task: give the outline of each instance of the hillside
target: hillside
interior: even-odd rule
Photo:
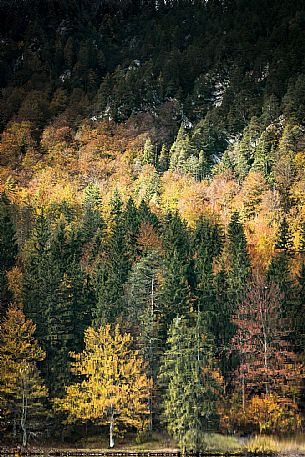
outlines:
[[[0,124],[1,132],[0,155],[0,431],[5,441],[57,439],[69,441],[110,429],[115,435],[125,427],[144,441],[145,433],[166,429],[182,449],[198,450],[203,446],[205,432],[237,433],[287,433],[302,428],[304,412],[305,200],[305,6],[303,1],[259,0],[65,0],[0,0]],[[116,391],[118,379],[124,379],[126,390]],[[94,360],[108,361],[98,372]],[[120,365],[120,376],[111,369]],[[71,425],[62,426],[67,416]]]

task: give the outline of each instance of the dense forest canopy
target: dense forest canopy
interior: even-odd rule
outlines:
[[[304,1],[258,0],[128,0],[0,1],[0,131],[0,438],[9,441],[76,440],[89,434],[110,433],[110,447],[123,430],[138,434],[138,440],[164,427],[182,449],[195,450],[203,448],[208,432],[237,433],[287,433],[301,429],[304,420],[305,192],[305,7]]]

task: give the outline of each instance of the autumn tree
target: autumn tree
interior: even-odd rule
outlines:
[[[238,353],[240,363],[236,373],[236,383],[241,389],[243,409],[245,408],[246,397],[256,394],[266,394],[277,393],[289,397],[297,394],[299,390],[300,374],[300,367],[287,339],[290,333],[288,321],[281,316],[281,306],[282,294],[276,284],[268,283],[258,276],[247,286],[245,297],[240,303],[234,316],[233,321],[237,328],[236,333],[232,339],[230,348]]]
[[[66,412],[69,422],[74,422],[78,420],[95,422],[100,425],[109,424],[109,432],[110,448],[114,447],[114,435],[119,425],[124,426],[131,426],[143,431],[147,427],[148,407],[148,400],[151,386],[151,382],[145,373],[145,365],[138,353],[132,349],[132,338],[129,333],[121,334],[118,324],[112,331],[111,326],[108,324],[97,329],[90,327],[86,330],[84,339],[85,349],[80,353],[70,353],[74,361],[71,366],[71,370],[74,375],[80,376],[82,380],[67,387],[64,398],[55,399],[54,403],[56,410]]]
[[[0,195],[0,315],[5,309],[10,299],[8,287],[6,273],[15,265],[18,250],[16,237],[16,233],[12,218],[12,206],[4,193]]]
[[[37,367],[37,362],[41,361],[45,358],[46,354],[40,347],[34,335],[36,327],[31,320],[27,320],[21,309],[11,306],[8,310],[4,322],[0,324],[0,405],[2,412],[8,423],[12,423],[14,436],[16,438],[17,430],[22,432],[22,443],[25,447],[28,441],[29,431],[36,431],[41,425],[41,421],[46,414],[44,403],[48,393]]]

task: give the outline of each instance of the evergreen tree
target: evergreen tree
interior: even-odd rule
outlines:
[[[186,314],[191,311],[192,305],[191,285],[193,278],[190,255],[190,244],[189,235],[186,227],[177,213],[173,215],[168,215],[163,228],[163,240],[165,253],[164,255],[165,263],[164,278],[161,293],[161,297],[163,332],[165,338],[166,332],[167,327],[176,316]]]
[[[30,240],[25,252],[25,256],[23,282],[23,301],[25,305],[25,313],[35,324],[37,328],[36,332],[38,340],[45,350],[46,346],[44,342],[47,334],[47,324],[48,302],[55,294],[59,276],[59,272],[55,270],[54,266],[50,264],[50,258],[49,254],[50,246],[50,225],[42,211],[37,216]]]
[[[280,225],[277,237],[277,240],[275,244],[275,249],[278,250],[283,251],[287,253],[291,252],[293,248],[293,242],[291,233],[286,218],[284,217],[281,222]]]
[[[177,171],[181,173],[186,171],[188,158],[194,154],[196,149],[192,143],[189,135],[185,128],[181,125],[179,130],[175,141],[172,146],[170,150],[170,170]]]
[[[169,152],[165,145],[162,145],[162,146],[158,160],[158,170],[162,173],[163,173],[168,170],[169,166]]]
[[[124,218],[123,227],[125,236],[125,241],[126,251],[129,259],[131,263],[134,261],[137,255],[137,239],[139,231],[139,216],[137,208],[135,206],[133,199],[130,197],[127,202],[125,210],[123,214],[123,220]]]
[[[221,371],[224,378],[224,390],[230,384],[230,373],[231,363],[229,349],[230,341],[234,332],[231,320],[232,318],[232,305],[229,299],[228,284],[227,275],[223,268],[214,277],[215,302],[214,309],[214,318],[212,326],[217,358],[219,361]]]
[[[93,239],[95,240],[101,236],[104,226],[103,220],[101,215],[102,203],[100,192],[98,187],[91,183],[86,188],[84,192],[83,214],[83,218],[81,226],[81,231],[84,242],[88,242]]]
[[[195,255],[194,260],[194,269],[196,286],[197,308],[205,314],[210,327],[213,327],[214,320],[217,318],[214,314],[215,297],[213,267],[213,261],[220,253],[222,249],[222,235],[219,226],[212,223],[207,219],[201,218],[197,222],[194,235],[193,246]]]
[[[148,138],[145,142],[144,148],[143,151],[142,164],[145,165],[149,164],[154,165],[155,165],[155,147],[152,142],[150,138]]]
[[[282,311],[284,316],[295,315],[295,309],[297,306],[297,299],[296,301],[297,293],[292,280],[291,265],[291,253],[293,245],[290,231],[286,219],[284,218],[281,223],[279,228],[275,245],[276,251],[272,258],[267,271],[267,278],[270,283],[274,283],[279,287],[280,291],[283,295],[282,302]]]
[[[153,227],[158,228],[160,224],[159,223],[158,217],[153,213],[151,211],[149,207],[146,202],[142,200],[138,208],[138,215],[139,223],[143,222],[147,222],[151,224]]]
[[[99,325],[107,323],[113,323],[123,310],[123,297],[124,293],[123,286],[127,279],[128,273],[130,266],[129,254],[126,243],[126,239],[124,215],[122,208],[122,203],[118,193],[115,193],[111,203],[111,233],[106,243],[104,256],[100,260],[97,265],[95,273],[95,281],[97,293],[97,303],[93,313],[94,324]],[[131,206],[132,213],[135,209],[134,206],[132,201]],[[134,248],[130,243],[129,248]]]
[[[155,251],[151,251],[132,267],[125,287],[127,300],[127,313],[126,317],[129,327],[136,329],[138,336],[137,340],[140,348],[140,352],[147,365],[147,376],[152,379],[154,384],[149,401],[150,419],[149,430],[152,431],[154,418],[156,414],[155,409],[158,407],[154,400],[154,395],[156,395],[157,373],[158,373],[160,356],[162,349],[162,342],[160,336],[160,284],[163,266],[163,262],[159,254]]]
[[[239,220],[239,213],[234,212],[229,223],[227,233],[228,274],[229,293],[232,301],[235,305],[239,299],[240,300],[241,296],[250,273],[250,262],[247,250],[247,242],[242,224]]]
[[[204,432],[208,431],[216,422],[215,402],[217,398],[217,390],[220,386],[220,377],[213,358],[213,346],[204,321],[199,313],[196,324],[192,324],[184,317],[180,316],[175,318],[170,328],[167,342],[168,348],[165,353],[160,371],[160,381],[165,390],[163,404],[163,417],[169,432],[177,441],[182,449],[197,452],[204,447]]]

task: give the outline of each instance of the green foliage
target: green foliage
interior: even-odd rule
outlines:
[[[243,226],[239,219],[239,213],[233,213],[228,227],[227,236],[227,248],[229,259],[228,278],[229,292],[233,301],[239,300],[250,272],[250,262],[247,250],[247,241],[245,235]]]
[[[160,374],[160,381],[164,386],[165,390],[163,408],[163,417],[169,432],[177,441],[183,450],[196,451],[204,447],[204,432],[210,429],[216,419],[215,408],[215,402],[217,398],[217,390],[220,386],[213,360],[213,347],[200,313],[197,317],[197,323],[193,324],[185,318],[180,316],[174,319],[169,331],[168,342],[168,348],[164,354]]]

